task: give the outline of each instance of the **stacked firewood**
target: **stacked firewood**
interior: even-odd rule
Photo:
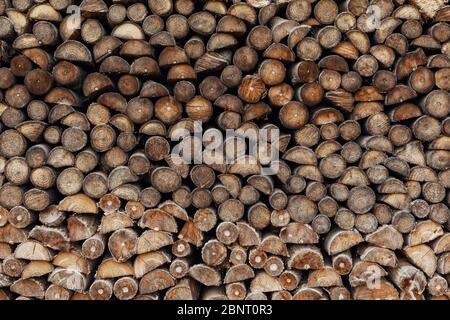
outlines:
[[[450,299],[450,8],[444,0],[227,0],[0,0],[0,299],[228,299],[232,300],[295,299]],[[222,152],[205,152],[218,142],[194,134],[199,123],[211,133],[235,131],[237,135],[219,142]],[[246,154],[251,140],[238,138],[249,130],[257,132],[279,132],[276,139],[256,139],[258,151],[255,157]],[[201,151],[190,152],[201,161],[182,162],[174,149],[180,146],[200,145]],[[278,169],[271,173],[261,170],[273,165]],[[235,152],[224,155],[230,145]]]

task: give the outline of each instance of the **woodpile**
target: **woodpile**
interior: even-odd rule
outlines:
[[[245,1],[195,0],[0,0],[0,299],[93,299],[97,300],[162,299],[298,300],[312,299],[450,299],[450,8],[444,0],[249,0]],[[258,144],[258,150],[275,150],[279,158],[258,152],[255,163],[242,163],[239,152],[248,152],[250,141],[234,138],[217,141],[195,136],[197,124],[212,134],[229,130],[266,132],[279,129],[277,139]],[[190,151],[200,162],[178,163],[173,149],[181,145],[200,145],[200,152]],[[225,158],[224,152],[206,153],[211,144],[235,150]],[[264,174],[261,168],[276,164],[276,174]]]

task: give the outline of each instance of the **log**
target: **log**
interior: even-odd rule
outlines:
[[[89,288],[89,295],[92,300],[108,300],[112,297],[113,289],[112,291],[113,284],[111,280],[99,279],[95,279]]]

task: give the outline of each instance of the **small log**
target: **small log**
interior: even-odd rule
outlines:
[[[85,275],[82,274],[77,271],[69,269],[57,268],[49,275],[49,282],[54,284],[59,285],[69,290],[77,291],[78,292],[82,292],[86,290],[88,286],[88,283]]]
[[[89,290],[89,295],[92,300],[108,300],[112,297],[113,291],[113,281],[109,280],[99,279],[97,279],[90,285]]]
[[[120,300],[128,300],[133,299],[136,295],[138,291],[138,284],[136,280],[130,277],[123,277],[119,279],[114,283],[113,290],[114,296]]]

